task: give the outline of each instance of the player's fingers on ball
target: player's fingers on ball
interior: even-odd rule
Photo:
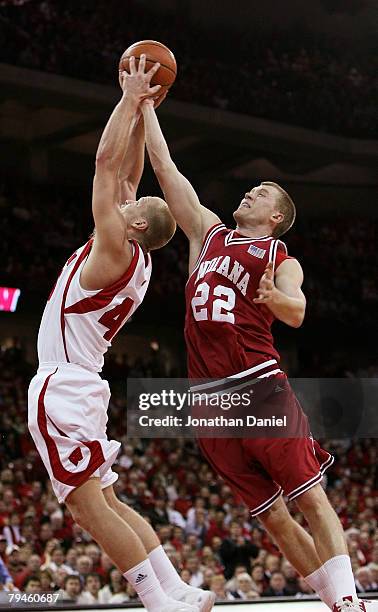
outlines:
[[[132,55],[129,59],[129,66],[130,74],[132,74],[132,75],[136,73],[135,57],[133,56]]]
[[[158,61],[157,64],[156,62],[146,74],[151,79],[156,73],[159,69],[160,68],[160,64]]]
[[[141,54],[138,67],[138,72],[143,73],[144,75],[145,70],[146,60],[146,56],[145,54]]]
[[[161,85],[157,85],[149,89],[149,95],[152,96],[154,95],[160,91],[162,86]]]

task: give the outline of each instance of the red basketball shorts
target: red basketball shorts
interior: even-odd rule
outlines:
[[[299,437],[282,438],[278,437],[266,438],[199,438],[198,443],[204,455],[212,467],[241,498],[251,511],[252,516],[256,516],[269,509],[283,493],[291,500],[296,498],[320,482],[327,468],[332,465],[334,458],[311,437],[307,418],[285,376],[284,394],[278,394],[279,401],[285,403],[285,410],[289,409],[299,430],[303,434]],[[279,373],[275,379],[282,382],[284,375]]]

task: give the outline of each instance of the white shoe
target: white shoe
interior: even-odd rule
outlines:
[[[199,607],[194,605],[191,605],[185,602],[179,601],[175,599],[170,595],[161,612],[200,612]]]
[[[213,592],[204,590],[194,587],[188,585],[188,586],[179,587],[170,593],[170,597],[174,598],[174,599],[194,606],[198,608],[200,612],[210,612],[214,605],[216,596]]]
[[[333,612],[378,612],[378,602],[370,600],[363,600],[357,599],[350,597],[346,597],[336,603],[333,608]]]

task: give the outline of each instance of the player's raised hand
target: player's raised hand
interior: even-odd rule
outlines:
[[[158,70],[160,66],[160,63],[155,63],[149,71],[145,72],[146,60],[145,54],[142,54],[139,62],[138,68],[136,68],[135,57],[130,57],[129,62],[129,71],[120,71],[120,84],[125,96],[130,99],[138,105],[145,99],[158,96],[159,92],[161,89],[161,85],[158,85],[151,87],[151,80]]]
[[[274,283],[274,273],[273,266],[272,262],[269,262],[266,267],[262,276],[260,280],[259,286],[257,290],[258,297],[253,299],[254,303],[263,304],[268,304],[274,301],[274,297],[277,290]]]

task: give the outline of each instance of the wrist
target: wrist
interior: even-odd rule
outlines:
[[[134,96],[127,92],[124,92],[121,100],[123,104],[125,104],[128,108],[134,112],[138,111],[139,104],[140,102],[138,98]]]

